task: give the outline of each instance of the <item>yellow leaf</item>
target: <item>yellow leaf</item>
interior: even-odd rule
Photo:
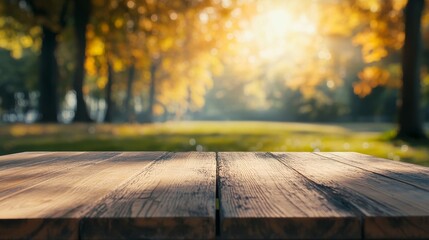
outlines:
[[[88,56],[87,58],[86,56],[85,65],[85,70],[86,70],[88,75],[93,76],[97,75],[97,70],[95,64],[95,60],[92,56]]]
[[[115,27],[117,28],[121,28],[123,26],[124,22],[125,21],[121,18],[117,18],[114,22]]]
[[[104,54],[104,47],[105,47],[103,42],[98,38],[94,38],[89,44],[88,49],[88,53],[93,56],[99,56]]]
[[[358,0],[357,3],[358,5],[364,9],[369,10],[372,12],[376,12],[380,10],[381,6],[380,4],[381,4],[379,0]]]
[[[370,94],[372,90],[372,88],[367,84],[363,82],[358,82],[360,83],[354,83],[353,85],[353,89],[355,94],[362,98]]]
[[[121,60],[117,59],[113,60],[113,68],[115,72],[118,72],[123,70],[124,68],[124,64]]]
[[[402,10],[405,6],[407,2],[407,0],[394,0],[392,1],[393,9],[397,11],[398,11]]]
[[[139,21],[139,26],[148,31],[150,31],[152,29],[153,25],[153,23],[148,19],[144,18]]]
[[[22,48],[20,47],[15,47],[13,48],[12,48],[11,52],[11,56],[15,59],[20,59],[22,56]]]
[[[108,78],[107,80],[107,77],[103,76],[99,78],[98,77],[97,83],[97,87],[100,89],[104,89],[105,85],[106,86]]]
[[[163,39],[160,44],[160,47],[162,51],[166,51],[172,47],[174,42],[174,39],[172,37],[168,37],[168,38]]]
[[[20,39],[20,41],[23,47],[26,48],[30,47],[33,43],[33,41],[31,37],[27,36],[22,36]]]
[[[367,67],[362,70],[358,75],[361,81],[366,83],[366,84],[372,88],[382,85],[386,85],[390,77],[390,73],[386,70],[378,67],[372,66],[371,67]]]

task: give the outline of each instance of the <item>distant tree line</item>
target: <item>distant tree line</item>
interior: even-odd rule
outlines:
[[[421,20],[429,14],[424,9],[424,0],[319,1],[317,35],[299,37],[296,43],[306,38],[308,54],[294,60],[288,59],[288,51],[265,61],[251,63],[249,49],[263,51],[263,47],[241,40],[239,35],[264,3],[253,1],[188,0],[184,1],[154,0],[7,0],[0,2],[0,74],[1,112],[15,117],[9,121],[26,121],[26,113],[32,112],[39,122],[58,122],[68,118],[75,122],[107,121],[150,122],[157,120],[196,118],[203,119],[209,116],[218,119],[240,118],[309,121],[351,121],[368,120],[377,116],[383,121],[399,121],[398,138],[426,138],[423,125],[429,98],[429,77],[426,73],[429,65],[429,25]],[[310,3],[297,10],[304,11]]]

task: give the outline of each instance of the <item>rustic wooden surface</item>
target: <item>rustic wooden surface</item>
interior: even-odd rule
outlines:
[[[283,163],[287,166],[299,172],[321,187],[326,189],[333,196],[337,199],[340,199],[356,209],[356,214],[362,216],[363,220],[363,238],[428,238],[429,236],[429,192],[415,186],[372,172],[316,154],[310,153],[279,153],[274,155]]]
[[[0,164],[0,173],[1,185],[5,184],[10,187],[10,191],[3,189],[0,195],[0,238],[7,239],[15,238],[24,239],[34,238],[39,239],[56,239],[60,238],[67,239],[79,239],[79,222],[95,205],[99,200],[135,175],[143,171],[144,167],[164,153],[120,153],[110,152],[74,153],[60,152],[46,155],[46,161],[42,160],[42,156],[36,156],[33,163],[30,159],[17,161],[15,165],[4,159]],[[23,161],[28,161],[28,165],[23,165]],[[5,166],[1,163],[8,162]],[[17,171],[14,175],[12,170]]]
[[[387,160],[356,153],[237,153],[233,152],[217,153],[121,152],[31,152],[0,156],[0,239],[196,239],[276,239],[367,238],[372,239],[412,238],[429,239],[429,168],[415,165]],[[216,216],[216,196],[219,197],[219,214]]]
[[[216,161],[214,153],[193,153],[175,153],[164,156],[120,188],[110,194],[91,211],[83,221],[82,232],[82,239],[152,239],[156,238],[171,239],[177,238],[182,239],[215,239],[215,210],[216,174]]]
[[[406,163],[389,160],[370,156],[364,154],[356,153],[336,152],[334,153],[318,153],[318,155],[330,158],[330,159],[354,166],[368,171],[382,175],[386,177],[395,179],[426,190],[429,191],[429,168],[413,164]]]
[[[332,196],[297,172],[287,167],[268,153],[219,153],[218,162],[219,160],[220,217],[222,237],[226,238],[257,239],[287,239],[346,238],[360,238],[361,229],[359,216],[356,216],[348,205]]]

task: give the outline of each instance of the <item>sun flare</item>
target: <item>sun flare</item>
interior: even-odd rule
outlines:
[[[296,16],[290,12],[292,10],[284,9],[275,9],[268,11],[261,16],[260,22],[261,28],[269,32],[272,37],[285,37],[292,34],[301,34],[299,33],[308,34],[314,34],[316,30],[315,24],[309,20],[307,16],[305,15]]]
[[[252,45],[253,54],[263,59],[275,59],[287,54],[290,56],[295,55],[301,55],[306,53],[305,44],[317,34],[317,27],[316,20],[312,18],[315,16],[313,9],[304,13],[298,10],[304,6],[303,4],[292,4],[289,2],[280,2],[283,4],[269,4],[262,2],[258,10],[258,14],[248,23],[248,25],[242,33],[241,40],[246,43]]]

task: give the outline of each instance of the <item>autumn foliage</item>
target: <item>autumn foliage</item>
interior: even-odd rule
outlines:
[[[280,112],[309,116],[319,116],[331,115],[345,118],[354,116],[356,102],[363,101],[355,98],[369,97],[380,89],[386,89],[395,96],[402,85],[401,52],[405,37],[404,26],[404,10],[407,0],[288,1],[212,0],[92,0],[89,21],[86,26],[83,94],[93,119],[99,121],[146,121],[176,119],[185,119],[191,115],[201,113],[217,115],[220,108],[233,112],[246,110]],[[58,68],[58,92],[61,111],[73,112],[74,107],[71,75],[76,68],[75,54],[77,43],[72,29],[78,17],[71,14],[75,0],[48,1],[38,0],[8,0],[0,2],[0,48],[7,50],[11,58],[17,60],[40,53],[45,29],[54,32],[59,45],[55,50]],[[429,14],[425,10],[422,21],[424,48],[429,49]],[[426,68],[421,72],[423,91],[428,92],[429,80]],[[23,80],[29,92],[37,90],[35,80]]]

